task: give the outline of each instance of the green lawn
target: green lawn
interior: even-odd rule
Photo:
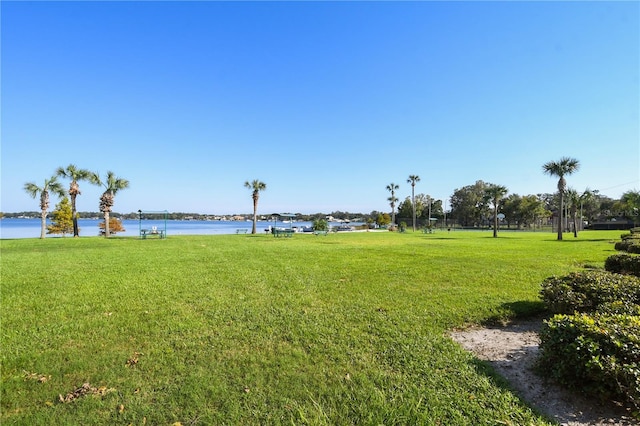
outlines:
[[[502,232],[497,240],[490,232],[458,232],[430,234],[377,232],[334,234],[326,236],[297,235],[287,240],[266,235],[172,236],[165,240],[81,238],[6,240],[1,241],[1,340],[2,378],[0,423],[4,425],[97,424],[151,425],[188,424],[263,425],[267,424],[386,425],[411,424],[442,425],[547,424],[546,420],[524,405],[492,371],[449,339],[445,332],[451,328],[540,312],[539,285],[545,277],[605,263],[622,231],[592,231],[557,242],[554,234]],[[66,404],[59,400],[85,383],[95,390]]]

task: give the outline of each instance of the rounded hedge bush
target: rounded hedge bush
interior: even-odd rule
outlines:
[[[616,312],[633,313],[636,305],[640,305],[640,277],[616,274],[604,271],[580,271],[561,277],[551,277],[544,280],[541,286],[540,295],[547,308],[554,314],[571,314],[575,312],[593,312],[608,304],[617,303],[622,305],[617,307]]]
[[[608,257],[605,262],[605,270],[611,272],[619,274],[629,274],[634,275],[640,277],[640,256],[629,254],[617,254]]]
[[[578,314],[573,316],[557,315],[545,322],[540,333],[540,353],[537,368],[562,384],[581,389],[590,394],[615,399],[633,404],[636,408],[640,408],[640,315],[599,315]]]

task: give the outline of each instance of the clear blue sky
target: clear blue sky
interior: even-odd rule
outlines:
[[[114,211],[126,213],[140,209],[225,214],[252,211],[251,193],[242,184],[256,178],[268,184],[259,201],[259,213],[283,212],[388,211],[386,184],[398,183],[400,200],[411,194],[408,175],[420,175],[416,191],[447,201],[455,189],[481,180],[507,186],[510,192],[524,195],[555,191],[557,180],[542,174],[542,164],[568,156],[579,159],[582,169],[568,178],[568,185],[582,192],[588,186],[616,199],[625,191],[640,188],[640,2],[46,2],[1,2],[2,82],[1,211],[38,210],[38,203],[22,190],[28,180],[40,184],[59,167],[72,163],[104,174],[109,170],[130,181],[131,187],[116,196]],[[99,188],[84,183],[78,202],[79,211],[98,211]]]

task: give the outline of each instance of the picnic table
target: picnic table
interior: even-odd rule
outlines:
[[[149,236],[156,236],[161,239],[165,239],[165,231],[163,230],[155,229],[151,228],[153,229],[141,229],[140,232],[140,238],[142,239],[146,239],[148,235]]]

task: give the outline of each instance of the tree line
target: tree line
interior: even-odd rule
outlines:
[[[387,200],[391,208],[391,217],[385,221],[392,227],[404,225],[406,221],[411,221],[413,229],[421,225],[426,228],[433,227],[436,223],[446,227],[455,225],[466,228],[493,227],[493,236],[497,236],[500,223],[519,229],[531,228],[552,222],[558,233],[558,239],[562,239],[563,232],[572,231],[576,237],[584,222],[592,223],[596,221],[622,217],[628,218],[633,222],[640,221],[640,192],[635,190],[625,192],[619,200],[615,200],[588,188],[581,192],[567,186],[566,177],[579,170],[579,161],[565,156],[558,161],[552,161],[542,165],[542,172],[558,179],[557,192],[525,195],[509,194],[507,186],[486,182],[479,180],[470,185],[455,189],[449,200],[448,206],[443,206],[443,201],[434,198],[427,194],[415,194],[416,184],[421,181],[418,175],[410,175],[407,181],[411,186],[411,195],[400,202],[396,194],[400,187],[397,183],[391,183],[385,187],[391,193]],[[377,221],[384,223],[386,218],[382,214]]]
[[[391,208],[391,213],[373,211],[368,214],[335,211],[328,214],[336,219],[345,220],[357,217],[366,222],[375,222],[381,225],[390,225],[392,229],[410,219],[414,232],[420,224],[428,229],[438,224],[445,226],[478,227],[491,226],[496,238],[501,223],[521,229],[535,227],[552,221],[557,228],[559,241],[565,231],[573,230],[575,237],[585,221],[591,223],[598,219],[619,216],[630,218],[636,223],[640,218],[640,192],[635,190],[625,192],[620,200],[615,200],[588,188],[581,192],[567,186],[566,177],[579,170],[579,161],[569,157],[564,157],[559,160],[546,163],[541,167],[544,173],[558,178],[557,192],[529,195],[509,194],[507,186],[477,180],[474,184],[455,189],[449,200],[449,206],[425,193],[415,194],[416,185],[421,181],[419,175],[410,175],[406,181],[411,187],[411,195],[400,201],[396,194],[400,187],[396,182],[385,186],[390,195],[387,199]],[[110,170],[104,177],[71,164],[65,168],[59,167],[53,175],[40,186],[32,182],[25,183],[24,190],[34,198],[39,197],[42,225],[40,238],[44,238],[50,193],[63,197],[69,196],[74,237],[79,235],[77,220],[82,215],[76,211],[76,197],[81,194],[78,182],[84,181],[104,187],[99,203],[100,211],[104,218],[104,236],[110,236],[110,218],[116,193],[129,187],[129,181],[118,177]],[[267,187],[266,183],[256,179],[244,182],[244,186],[250,190],[253,203],[253,234],[256,226],[259,196]],[[184,213],[168,213],[168,219],[208,219],[207,215]],[[327,218],[326,212],[307,215],[296,213],[295,220],[314,221]],[[65,190],[57,178],[67,178],[70,182],[69,190]],[[123,218],[138,218],[136,212],[124,215],[114,214]],[[81,217],[94,217],[94,213],[85,213]]]

